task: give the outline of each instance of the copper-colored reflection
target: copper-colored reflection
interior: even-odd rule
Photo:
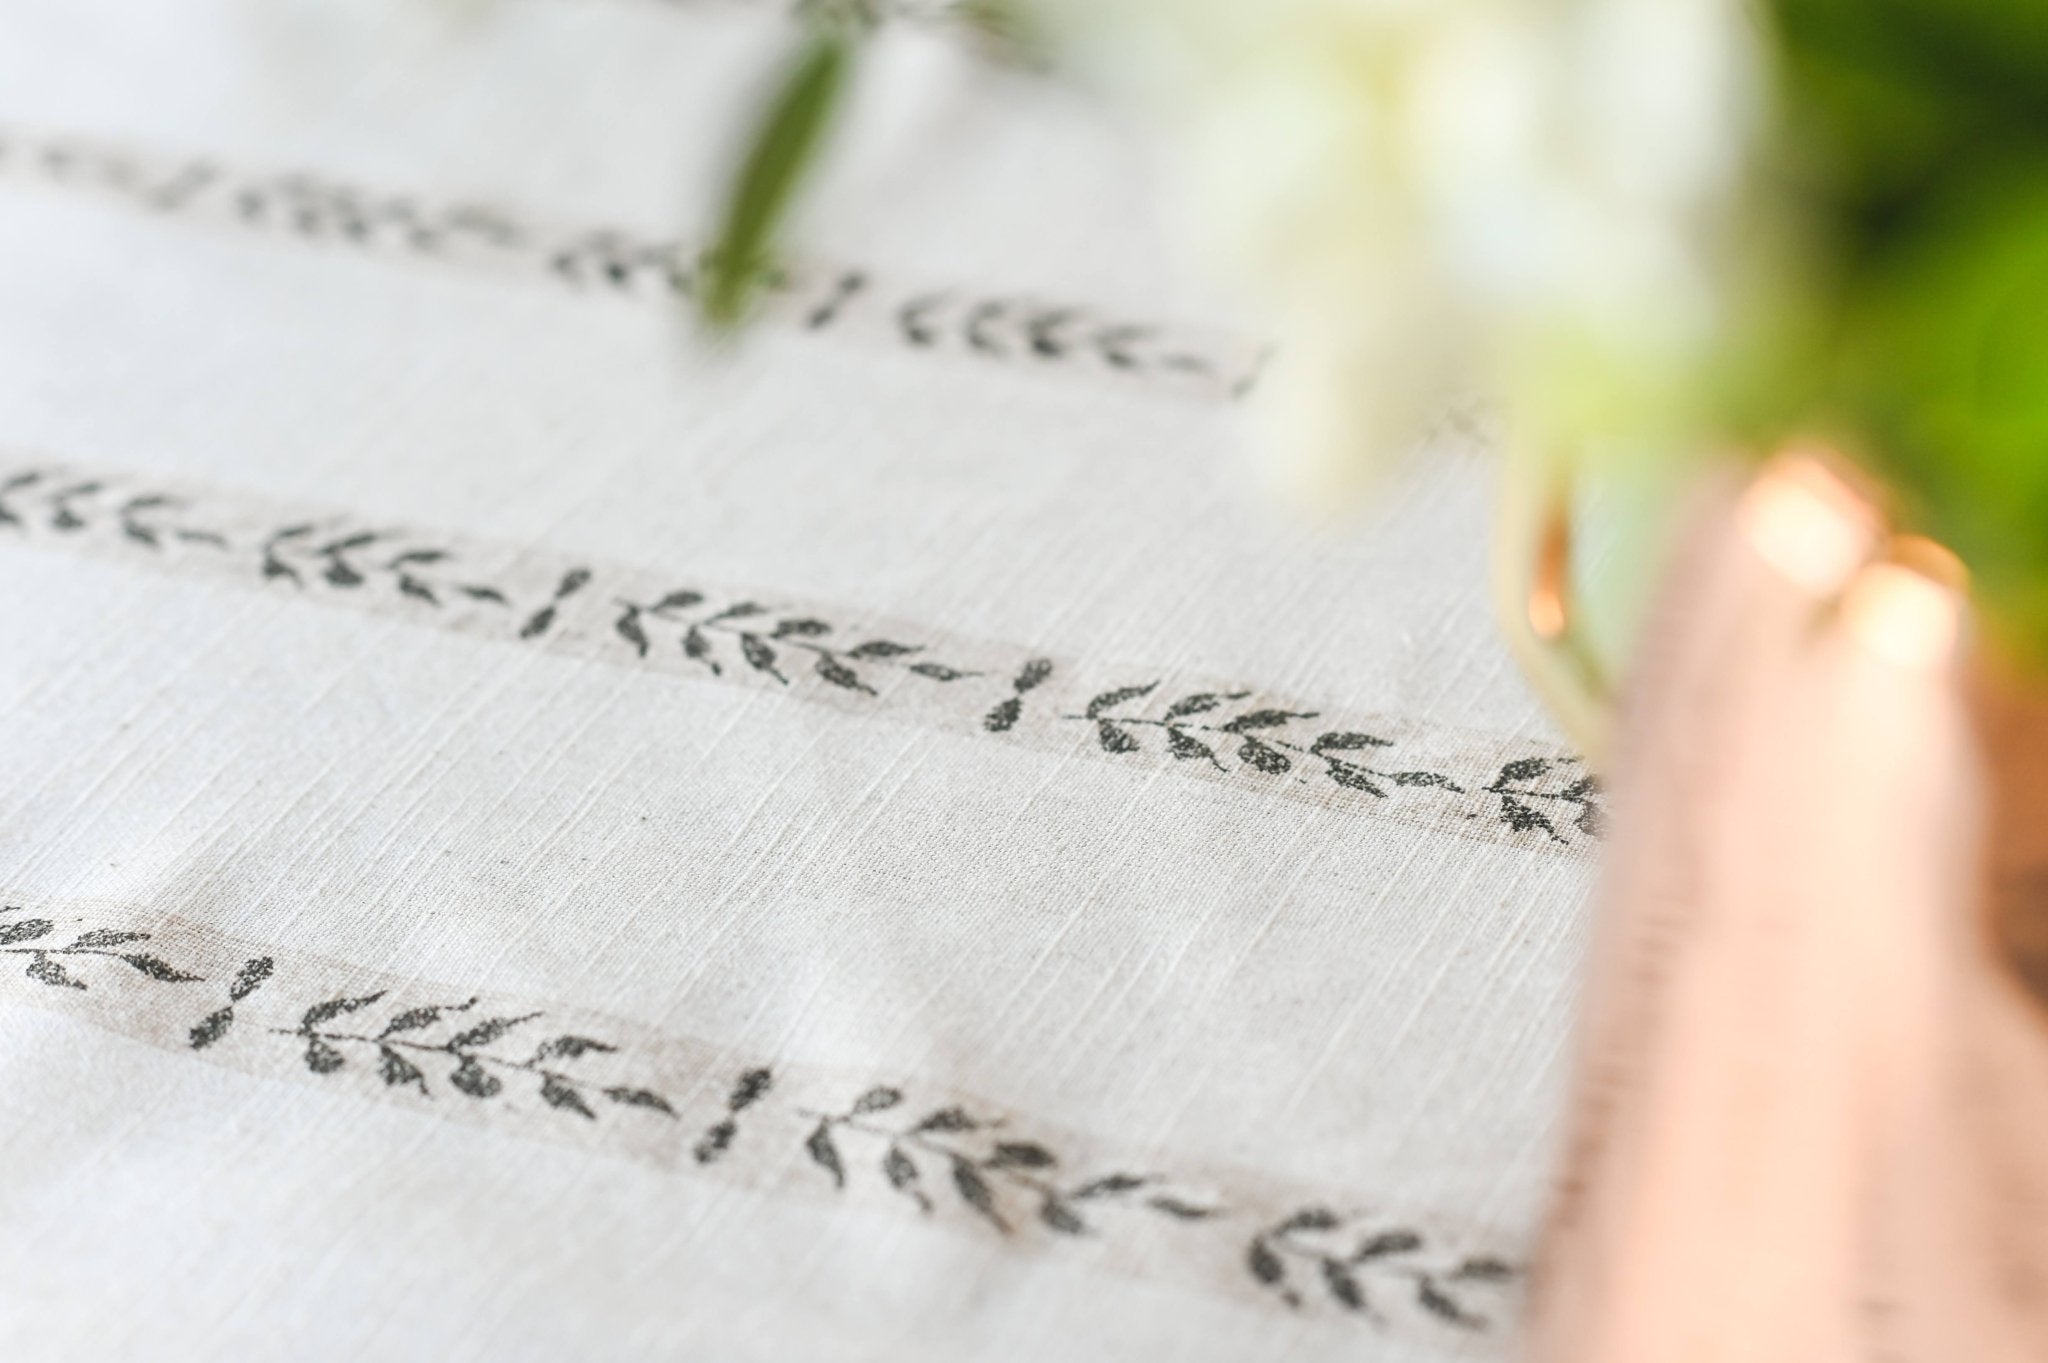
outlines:
[[[1562,639],[1570,623],[1567,599],[1571,552],[1569,520],[1564,503],[1560,500],[1549,507],[1537,551],[1537,558],[1527,606],[1528,623],[1537,638],[1553,644]]]
[[[1991,833],[1987,870],[1990,935],[1999,957],[2043,1007],[2048,1009],[2048,680],[1988,665],[1977,681],[1974,698],[1991,795]]]

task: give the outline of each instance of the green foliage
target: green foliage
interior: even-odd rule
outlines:
[[[1823,430],[1842,439],[1901,488],[1910,520],[1961,552],[1998,619],[2024,645],[2048,657],[2048,5],[2039,0],[1771,0],[1778,47],[1774,153],[1765,173],[1766,212],[1789,224],[1803,251],[1751,262],[1752,290],[1761,301],[1730,346],[1752,369],[1767,356],[1771,375],[1750,387],[1784,429]]]
[[[1946,200],[1862,278],[1845,303],[1838,392],[1867,435],[1872,458],[1907,493],[1922,524],[1961,553],[2005,622],[2037,651],[2048,645],[2048,157],[2031,165],[2005,161],[1986,168],[1978,184],[1951,186]]]
[[[820,26],[796,52],[740,166],[728,200],[724,222],[706,264],[706,276],[699,298],[703,316],[715,329],[730,330],[743,319],[755,290],[771,268],[774,239],[802,178],[813,161],[842,96],[853,57],[855,37],[838,27]]]

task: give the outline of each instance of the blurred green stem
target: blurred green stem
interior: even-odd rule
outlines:
[[[703,286],[698,294],[702,317],[715,332],[730,332],[744,319],[758,288],[771,269],[777,234],[799,183],[816,155],[846,87],[858,36],[848,24],[818,23],[798,51],[783,77],[734,180],[721,229],[705,263]]]

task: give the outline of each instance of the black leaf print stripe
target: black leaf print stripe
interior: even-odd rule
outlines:
[[[1320,1311],[1381,1333],[1486,1334],[1511,1315],[1522,1272],[1513,1260],[1415,1218],[1340,1209],[1250,1171],[1109,1159],[1107,1142],[1052,1130],[1024,1115],[905,1077],[851,1084],[844,1073],[783,1064],[767,1057],[735,1069],[725,1046],[635,1027],[583,1011],[450,988],[421,978],[377,975],[329,958],[233,938],[172,917],[91,907],[0,903],[0,957],[27,963],[19,975],[0,969],[0,997],[61,1010],[171,1051],[258,1076],[299,1080],[448,1120],[602,1148],[656,1165],[799,1196],[895,1207],[923,1222],[1006,1244],[1148,1237],[1144,1271],[1297,1311]]]
[[[935,635],[904,623],[872,621],[815,603],[789,602],[702,581],[423,533],[346,514],[271,506],[216,492],[142,485],[125,476],[30,463],[15,470],[0,462],[0,537],[382,614],[478,637],[699,681],[757,687],[839,710],[1217,782],[1251,795],[1304,801],[1459,837],[1546,851],[1582,849],[1599,839],[1605,819],[1602,787],[1575,757],[1554,747],[1294,703],[1251,686],[1206,684],[1161,673],[1133,676],[1020,648]],[[147,515],[148,537],[128,533],[137,515]],[[53,959],[37,967],[55,975],[64,969]]]
[[[0,126],[0,183],[86,195],[158,218],[201,223],[318,247],[388,257],[437,268],[481,270],[596,294],[672,305],[696,289],[702,250],[682,241],[614,227],[546,227],[496,208],[356,185],[316,174],[229,169],[218,161],[117,146],[76,136]],[[1090,374],[1110,383],[1143,383],[1211,400],[1235,400],[1256,383],[1263,352],[1239,340],[1186,328],[1136,324],[1082,307],[961,289],[935,290],[888,284],[859,268],[813,265],[785,267],[769,279],[764,315],[812,333],[832,332],[864,345],[953,355],[1053,374]]]

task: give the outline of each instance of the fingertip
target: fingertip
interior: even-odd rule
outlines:
[[[1839,592],[1876,551],[1883,529],[1883,519],[1874,501],[1857,489],[1834,457],[1817,449],[1794,449],[1776,457],[1744,492],[1737,519],[1756,554],[1780,575],[1816,597],[1830,597]]]

